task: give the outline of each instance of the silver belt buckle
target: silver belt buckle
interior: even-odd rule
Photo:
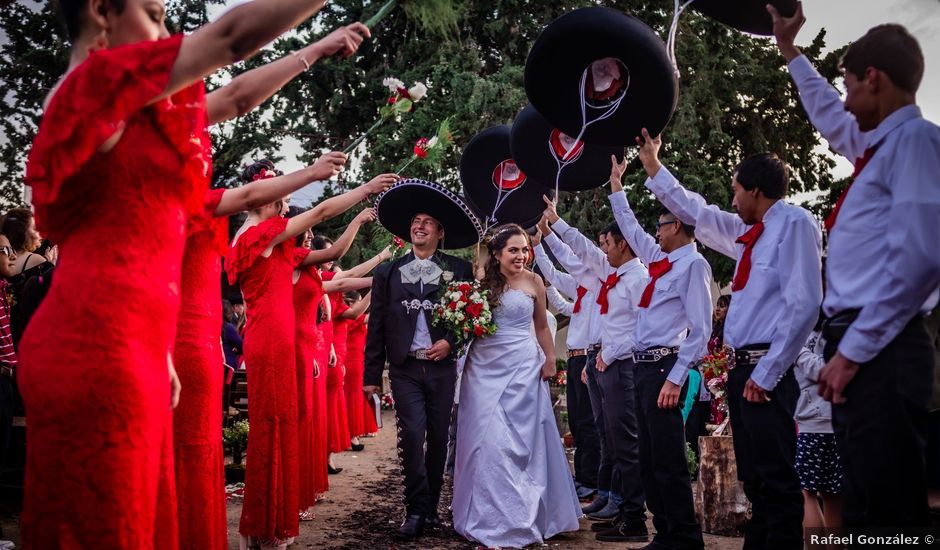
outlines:
[[[421,360],[428,360],[428,350],[426,349],[417,349],[419,350],[415,350],[414,355],[416,359]]]

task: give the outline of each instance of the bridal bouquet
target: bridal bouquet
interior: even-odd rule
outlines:
[[[475,337],[481,338],[495,333],[497,328],[492,319],[492,314],[488,301],[488,291],[481,289],[479,282],[451,282],[444,290],[434,312],[433,326],[441,325],[455,336],[455,341],[458,347],[458,355],[463,353],[471,340]]]
[[[729,364],[729,354],[726,348],[723,348],[702,358],[703,374],[706,387],[714,397],[715,404],[717,411],[723,415],[727,413],[726,393],[727,379]]]

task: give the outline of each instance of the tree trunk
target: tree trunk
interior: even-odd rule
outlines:
[[[748,503],[742,487],[737,478],[736,464],[731,436],[703,436],[699,438],[700,448],[700,464],[696,495],[696,507],[703,532],[726,536],[742,536],[748,513]]]

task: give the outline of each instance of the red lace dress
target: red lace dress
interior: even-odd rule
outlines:
[[[314,380],[314,388],[315,410],[314,424],[315,434],[322,439],[328,456],[329,452],[328,434],[329,430],[329,411],[330,407],[327,388],[330,374],[336,368],[329,368],[329,357],[333,339],[332,320],[325,320],[317,326],[317,343],[315,355],[320,366],[320,376]],[[325,272],[321,272],[321,276],[330,276]],[[324,300],[328,303],[331,302],[328,297]]]
[[[294,268],[294,247],[292,242],[286,241],[276,246],[269,257],[264,257],[263,252],[286,227],[287,219],[274,217],[250,228],[240,235],[226,259],[226,269],[230,283],[239,282],[246,305],[246,321],[243,349],[248,378],[250,431],[246,464],[245,495],[239,529],[242,535],[267,541],[282,540],[298,535],[298,400],[295,361],[295,324],[292,276]]]
[[[222,324],[221,305],[221,257],[227,251],[228,219],[214,217],[215,210],[221,200],[224,189],[208,190],[203,211],[189,219],[182,267],[181,306],[174,350],[174,364],[183,387],[173,421],[174,452],[179,516],[180,548],[196,550],[226,550],[228,546],[222,439],[222,401],[224,361],[219,335]]]
[[[344,387],[348,416],[349,431],[352,436],[359,436],[377,431],[374,427],[375,423],[373,418],[371,431],[367,431],[366,418],[372,417],[371,413],[367,414],[367,405],[363,391],[364,361],[364,350],[366,335],[365,313],[356,319],[348,322],[347,348],[346,355],[346,374],[344,380]]]
[[[318,306],[323,296],[322,280],[316,266],[301,268],[299,279],[294,283],[293,295],[296,324],[295,334],[296,362],[299,404],[299,475],[300,509],[305,509],[315,504],[317,495],[328,490],[326,425],[320,426],[318,415],[323,416],[319,409],[321,405],[325,414],[325,403],[318,402],[315,390],[314,365],[317,347],[317,320]],[[294,261],[298,268],[310,253],[310,249],[299,247],[295,249]]]
[[[332,343],[336,358],[336,364],[334,368],[329,368],[327,376],[327,395],[328,437],[329,451],[333,453],[342,452],[349,449],[351,436],[349,432],[347,410],[344,389],[344,370],[347,341],[347,328],[350,320],[338,318],[342,313],[349,309],[344,300],[342,291],[328,294],[332,311]],[[327,271],[321,274],[325,281],[333,280],[335,272]]]
[[[27,165],[26,182],[31,188],[39,228],[58,244],[61,254],[50,291],[26,329],[19,350],[18,382],[27,410],[27,458],[21,532],[25,548],[90,549],[175,549],[178,545],[168,362],[175,334],[180,300],[180,272],[187,216],[201,209],[208,184],[208,164],[203,140],[207,139],[204,88],[200,82],[148,106],[165,89],[183,38],[178,36],[97,51],[65,77],[46,110]],[[109,152],[98,151],[117,131],[124,131]]]

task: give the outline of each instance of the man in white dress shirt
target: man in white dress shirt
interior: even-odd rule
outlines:
[[[686,463],[684,425],[679,405],[684,400],[689,372],[706,353],[712,318],[711,268],[694,243],[694,227],[684,224],[671,212],[664,210],[658,219],[655,239],[643,230],[629,206],[621,182],[626,163],[619,164],[612,158],[610,201],[614,216],[625,238],[640,260],[648,266],[650,276],[638,303],[639,309],[636,323],[634,361],[636,365],[635,379],[642,477],[647,506],[652,514],[657,533],[649,547],[680,550],[705,548],[693,503],[690,477]]]
[[[554,266],[542,246],[541,228],[532,239],[536,263],[542,275],[551,286],[547,290],[548,303],[570,319],[566,340],[567,350],[567,379],[566,394],[569,425],[575,441],[574,470],[579,499],[588,500],[595,494],[605,500],[609,498],[610,478],[610,466],[608,466],[603,486],[598,483],[601,454],[600,442],[587,384],[582,381],[582,375],[591,348],[599,342],[600,334],[599,312],[594,304],[599,281],[592,277],[585,277],[587,286],[582,285],[572,274],[559,271]]]
[[[800,481],[795,469],[796,440],[793,419],[800,390],[792,368],[819,315],[822,298],[820,228],[809,212],[782,200],[788,191],[789,169],[775,154],[761,154],[748,157],[735,168],[731,183],[735,213],[726,212],[685,188],[658,159],[662,139],[649,137],[644,128],[639,156],[648,176],[645,185],[680,220],[696,227],[696,238],[706,246],[736,260],[731,303],[724,330],[725,343],[735,349],[734,367],[728,374],[727,390],[738,476],[752,505],[752,516],[745,531],[744,549],[803,549],[803,502]]]
[[[645,523],[644,497],[640,471],[636,397],[632,356],[634,344],[632,336],[636,325],[637,305],[649,275],[624,238],[616,224],[612,224],[605,230],[607,243],[606,253],[559,217],[552,202],[546,198],[545,215],[553,230],[570,248],[593,277],[604,280],[596,300],[600,308],[601,330],[601,349],[596,358],[596,374],[600,390],[604,419],[615,468],[620,476],[619,491],[622,499],[617,516],[607,529],[597,532],[597,540],[608,542],[640,542],[648,540],[648,533]]]
[[[928,520],[924,451],[934,358],[922,316],[936,306],[940,267],[940,128],[923,118],[914,98],[924,71],[924,58],[917,42],[901,25],[879,25],[848,47],[842,59],[846,96],[844,101],[793,44],[804,19],[801,6],[792,18],[783,18],[772,9],[775,36],[811,121],[833,149],[857,163],[853,182],[827,221],[829,233],[824,309],[827,364],[820,377],[820,392],[833,402],[833,427],[846,468],[843,515],[846,526],[924,526]]]

